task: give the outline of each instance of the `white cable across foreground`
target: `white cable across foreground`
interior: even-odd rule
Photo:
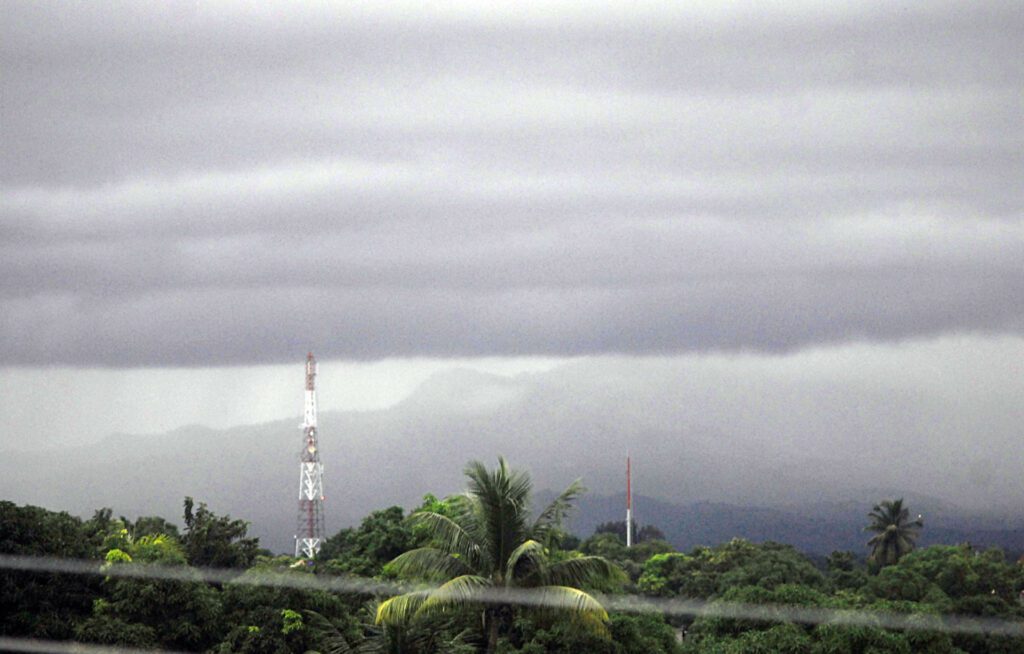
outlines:
[[[696,599],[647,597],[635,595],[601,595],[596,597],[607,610],[634,613],[652,612],[675,617],[717,617],[766,621],[874,627],[895,630],[931,631],[955,634],[982,634],[1024,638],[1024,621],[951,614],[902,613],[856,609],[838,609],[789,605],[766,605]],[[25,571],[180,581],[242,584],[365,595],[391,595],[431,587],[426,585],[413,586],[353,576],[319,576],[310,574],[211,568],[125,563],[108,565],[92,560],[0,555],[0,569]],[[527,588],[481,588],[475,592],[475,599],[488,603],[501,603],[535,607],[550,606],[543,591]],[[66,650],[71,651],[126,651],[125,650]],[[23,649],[16,651],[46,651]]]
[[[59,641],[29,638],[16,638],[0,636],[0,651],[63,654],[156,654],[191,654],[186,652],[178,652],[171,650],[149,649],[140,649],[88,644],[75,641]]]

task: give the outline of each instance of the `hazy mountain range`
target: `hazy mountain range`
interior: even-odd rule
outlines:
[[[867,498],[901,495],[889,492],[864,490],[860,492],[861,501],[835,502],[810,502],[804,505],[784,507],[744,506],[713,502],[678,504],[646,497],[634,498],[634,517],[640,525],[652,524],[661,529],[677,549],[687,551],[698,545],[710,545],[741,537],[756,541],[772,540],[790,544],[807,553],[822,556],[836,550],[848,550],[864,557],[869,552],[866,543],[870,535],[862,530],[867,522],[866,514],[875,501]],[[1024,552],[1024,520],[993,516],[976,516],[932,498],[909,495],[904,500],[915,512],[923,512],[926,528],[922,531],[918,542],[922,545],[970,543],[977,547],[999,546],[1015,557]],[[580,535],[590,535],[601,522],[623,519],[624,494],[613,496],[596,496],[583,498],[572,522],[573,530]]]
[[[442,495],[462,489],[462,465],[474,457],[492,463],[500,453],[515,465],[529,469],[539,490],[556,490],[581,476],[590,490],[573,525],[584,536],[599,522],[621,518],[626,450],[633,456],[638,521],[658,525],[680,547],[717,542],[735,536],[782,540],[813,552],[863,548],[865,515],[875,501],[905,494],[912,510],[926,514],[926,540],[989,542],[1013,548],[1024,542],[1014,502],[1020,499],[1019,484],[998,479],[999,467],[951,447],[968,418],[930,393],[847,383],[805,383],[782,372],[743,375],[642,359],[626,365],[589,360],[546,372],[506,378],[463,370],[434,377],[400,404],[381,411],[321,414],[321,451],[325,462],[326,518],[329,532],[354,523],[370,511],[391,505],[416,506],[425,492]],[[194,425],[156,436],[114,435],[96,444],[68,449],[12,449],[0,455],[0,498],[85,514],[105,505],[124,515],[157,514],[177,520],[185,494],[208,503],[214,511],[248,519],[266,547],[289,550],[295,522],[300,434],[296,418],[217,431]],[[1015,427],[1004,433],[989,426],[988,439],[1008,438]]]

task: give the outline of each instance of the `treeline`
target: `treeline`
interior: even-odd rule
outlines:
[[[835,552],[820,566],[788,545],[740,540],[678,553],[652,525],[633,529],[640,542],[626,549],[623,523],[607,523],[583,541],[563,530],[563,520],[583,488],[574,483],[547,507],[531,507],[529,476],[500,462],[493,470],[475,462],[467,467],[467,493],[442,499],[428,495],[409,515],[399,506],[374,511],[357,527],[344,529],[327,539],[316,561],[303,561],[261,550],[244,521],[215,514],[204,504],[185,498],[182,529],[161,517],[116,518],[105,508],[87,520],[37,507],[0,502],[0,553],[82,559],[107,567],[156,563],[196,575],[196,581],[0,570],[0,635],[144,648],[223,652],[476,652],[715,653],[1024,652],[1024,640],[986,633],[950,633],[937,629],[892,630],[876,626],[857,626],[605,611],[601,598],[621,594],[904,614],[922,618],[955,614],[1024,622],[1024,568],[995,549],[977,551],[968,545],[945,545],[913,550],[913,522],[898,521],[905,511],[898,502],[875,506],[869,526],[878,527],[878,518],[894,519],[897,528],[875,529],[875,556],[867,560],[853,552]],[[402,595],[374,597],[258,584],[272,573],[430,583]],[[199,580],[197,567],[229,568],[238,572],[236,580],[215,584]],[[544,602],[526,607],[510,593],[529,590]],[[906,536],[901,545],[880,544],[878,533]]]

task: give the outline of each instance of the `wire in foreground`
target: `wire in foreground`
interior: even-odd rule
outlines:
[[[952,634],[983,634],[1024,638],[1024,621],[953,614],[913,614],[857,609],[840,609],[786,605],[767,605],[680,598],[654,598],[635,595],[605,595],[596,597],[608,610],[633,613],[652,612],[674,617],[717,617],[763,621],[874,627],[893,630],[930,631]],[[413,586],[354,576],[319,576],[311,574],[277,572],[126,563],[107,565],[89,560],[0,555],[0,569],[114,577],[276,587],[372,596],[401,594],[412,589],[429,590],[438,586],[422,585]],[[507,604],[548,609],[550,600],[542,591],[526,588],[484,588],[474,591],[474,599],[482,603]]]

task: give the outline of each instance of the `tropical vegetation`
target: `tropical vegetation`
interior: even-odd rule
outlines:
[[[870,560],[881,566],[894,565],[900,558],[914,549],[919,530],[924,526],[920,515],[912,522],[909,517],[909,510],[903,506],[903,498],[893,500],[886,500],[875,506],[868,516],[872,521],[865,529],[875,534],[868,542],[868,546],[872,548]]]
[[[446,514],[433,511],[420,511],[412,514],[412,521],[429,529],[430,544],[402,553],[389,564],[397,574],[441,583],[438,587],[389,598],[377,608],[377,622],[385,625],[406,624],[414,615],[441,614],[469,606],[481,608],[488,653],[496,651],[500,634],[507,629],[517,612],[515,589],[528,588],[534,590],[539,604],[547,610],[562,611],[595,633],[606,635],[607,612],[595,598],[577,586],[607,586],[625,580],[625,574],[601,556],[561,555],[551,547],[561,534],[563,519],[583,487],[575,481],[533,519],[530,502],[532,487],[528,473],[511,469],[503,458],[497,468],[491,472],[480,462],[470,462],[465,471],[470,483],[467,493],[450,498]]]
[[[388,652],[413,654],[488,652],[522,654],[593,652],[597,654],[789,652],[810,654],[888,652],[1024,652],[1024,638],[980,628],[965,632],[948,632],[946,615],[992,620],[1024,630],[1024,566],[998,550],[955,544],[915,547],[922,526],[899,500],[880,502],[870,514],[871,545],[862,552],[835,552],[825,560],[812,559],[786,544],[738,539],[679,552],[652,527],[633,548],[624,547],[624,525],[608,523],[582,540],[567,532],[564,518],[582,489],[577,482],[536,513],[530,505],[532,487],[528,475],[500,461],[494,470],[476,462],[467,466],[467,492],[442,499],[429,495],[409,515],[400,507],[384,507],[328,539],[316,562],[306,562],[260,549],[244,521],[216,514],[203,503],[186,499],[181,527],[156,515],[129,520],[103,508],[86,520],[65,513],[0,501],[0,554],[69,558],[92,562],[101,575],[79,575],[0,568],[0,637],[79,641],[109,646],[227,653]],[[763,606],[765,613],[754,615],[711,610],[697,615],[625,609],[623,592],[657,600],[704,602],[710,607]],[[797,621],[787,607],[864,611],[866,616],[903,615],[915,629],[897,629],[872,618],[862,625]],[[404,585],[405,592],[333,592],[301,584],[281,585],[281,575],[298,582],[369,578],[379,583]],[[176,572],[172,579],[132,578],[113,574],[126,566],[153,566]],[[230,571],[228,580],[203,581],[197,569],[208,565]]]

